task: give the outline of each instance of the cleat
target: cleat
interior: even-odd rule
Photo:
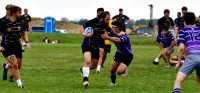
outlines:
[[[6,64],[7,63],[3,63],[3,80],[7,80],[7,73],[8,69],[5,68]]]
[[[22,88],[20,89],[26,88],[22,85],[18,85],[18,88]]]
[[[159,63],[160,62],[153,61],[154,66],[155,65],[158,65]]]
[[[100,72],[100,70],[96,70],[96,73],[99,74]]]
[[[84,80],[83,85],[86,89],[89,85],[89,82],[88,81],[85,81]]]
[[[123,77],[125,78],[128,74],[128,72],[126,68],[124,75],[123,73],[122,76]]]
[[[112,83],[108,86],[116,86],[116,84]]]
[[[170,67],[170,63],[165,63],[165,67]]]
[[[83,80],[83,86],[86,88],[89,86],[88,77],[84,77]]]
[[[14,77],[12,76],[10,76],[9,80],[10,82],[14,82]]]

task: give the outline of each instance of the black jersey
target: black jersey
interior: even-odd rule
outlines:
[[[123,24],[125,25],[126,20],[129,20],[129,17],[125,15],[117,15],[115,16],[111,19],[119,21]]]
[[[20,19],[25,26],[28,26],[28,23],[32,20],[30,15],[24,16],[26,15],[22,15],[20,18]]]
[[[24,29],[22,28],[24,28],[20,20],[16,21],[17,22],[12,22],[12,21],[8,19],[9,20],[3,21],[0,23],[0,31],[2,34],[2,42],[0,43],[5,44],[16,44],[20,43],[21,34],[25,33],[24,32]]]
[[[89,40],[88,45],[94,48],[99,48],[103,43],[104,45],[104,39],[100,36],[105,33],[106,28],[106,24],[102,24],[99,20],[98,18],[93,18],[95,19],[90,20],[83,25],[85,27],[83,28],[92,27],[93,29],[93,33],[92,37],[89,38]]]

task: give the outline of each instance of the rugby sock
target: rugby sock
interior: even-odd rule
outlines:
[[[82,69],[83,73],[83,77],[88,77],[89,76],[89,72],[90,68],[88,67],[83,67]]]
[[[173,93],[180,93],[180,88],[174,88]]]
[[[6,64],[5,68],[8,69],[9,69],[9,64]]]
[[[101,67],[101,65],[98,65],[97,68],[98,71],[100,71]]]
[[[111,77],[111,81],[114,85],[116,82],[116,74],[114,73],[113,75],[111,72],[110,79]]]
[[[21,79],[20,79],[16,80],[16,81],[18,85],[18,86],[22,86],[22,84]]]
[[[153,61],[158,62],[159,60],[159,58],[157,58]]]

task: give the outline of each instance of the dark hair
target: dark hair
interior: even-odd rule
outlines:
[[[188,9],[185,5],[184,7],[183,5],[182,10],[188,10]]]
[[[11,10],[9,9],[14,5],[11,4],[7,4],[9,5],[6,5],[5,9],[7,10]]]
[[[163,25],[162,28],[162,30],[164,30],[168,31],[169,29],[169,25]]]
[[[195,21],[195,14],[192,12],[187,12],[184,16],[184,20],[187,25],[190,25],[188,24],[194,25]]]
[[[170,10],[169,9],[165,9],[164,12],[165,13],[170,13]]]
[[[123,11],[122,7],[121,9],[120,7],[119,11]]]
[[[177,14],[181,15],[181,12],[177,12]]]
[[[14,13],[18,13],[17,12],[22,10],[20,7],[16,6],[12,6],[10,9],[10,13],[11,17]]]
[[[107,11],[104,12],[99,15],[99,18],[105,18],[107,14],[108,15],[109,15],[111,14]]]
[[[123,26],[121,22],[119,21],[114,21],[113,20],[112,25],[119,27],[117,28],[121,28],[119,29],[122,30],[120,29],[124,27]]]
[[[98,8],[97,11],[97,12],[100,11],[104,11],[104,8],[100,7],[102,8]]]

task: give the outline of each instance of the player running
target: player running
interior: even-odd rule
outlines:
[[[122,25],[120,21],[114,21],[112,24],[112,28],[114,32],[113,33],[117,36],[115,37],[111,37],[106,33],[102,35],[102,38],[109,40],[115,43],[115,44],[117,48],[117,50],[112,62],[110,74],[111,81],[111,85],[116,85],[116,71],[118,75],[120,75],[124,74],[127,68],[131,62],[133,58],[133,53],[130,41],[128,35],[122,30],[123,28],[123,23]]]
[[[87,22],[83,25],[84,28],[91,27],[93,28],[94,32],[92,36],[90,38],[87,33],[84,33],[84,29],[81,28],[81,31],[82,33],[85,38],[84,39],[81,48],[82,46],[82,51],[84,58],[84,65],[81,69],[82,74],[83,78],[83,84],[86,88],[89,84],[88,80],[90,69],[95,69],[97,66],[99,58],[99,48],[104,45],[104,39],[101,38],[101,35],[105,33],[105,30],[107,26],[108,28],[109,19],[110,21],[110,16],[109,12],[105,12],[101,13],[98,20],[96,19],[91,20]]]
[[[182,29],[180,30],[179,35],[178,43],[180,43],[179,46],[178,59],[178,63],[177,63],[175,68],[177,69],[180,66],[181,62],[181,58],[183,55],[184,49],[186,45],[187,53],[186,58],[184,63],[180,69],[180,70],[177,75],[176,79],[174,83],[174,88],[173,93],[180,93],[181,90],[180,89],[182,81],[195,70],[196,70],[196,81],[200,84],[200,51],[200,47],[199,49],[200,43],[200,28],[194,26],[195,20],[195,14],[191,12],[189,12],[184,15],[184,19],[186,26]]]
[[[171,55],[174,51],[174,47],[176,43],[175,39],[171,32],[168,31],[169,26],[167,25],[165,26],[163,26],[162,29],[162,35],[157,37],[157,41],[156,39],[159,49],[160,47],[161,51],[157,57],[153,62],[153,64],[157,65],[158,63],[159,65],[159,60],[162,56],[165,62],[166,66],[166,67],[170,67],[170,59]]]
[[[11,68],[12,75],[13,75],[16,81],[19,88],[24,88],[24,87],[21,81],[20,74],[18,68],[18,61],[21,61],[22,55],[20,40],[21,36],[24,36],[24,40],[26,41],[27,48],[30,49],[30,46],[28,42],[27,34],[25,32],[24,34],[23,24],[22,26],[20,19],[19,21],[21,14],[21,8],[17,6],[12,6],[10,9],[10,19],[5,21],[6,22],[1,22],[0,27],[0,33],[1,31],[3,38],[2,36],[2,41],[1,46],[5,49],[2,53],[3,55],[10,64]]]

